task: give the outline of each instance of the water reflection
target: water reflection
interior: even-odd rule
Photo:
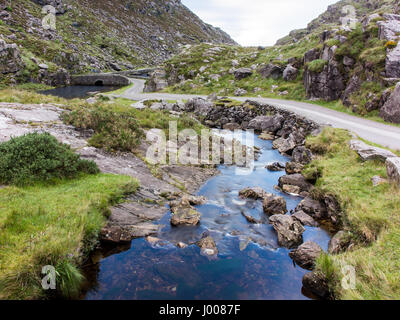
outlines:
[[[92,286],[86,294],[85,299],[308,299],[302,291],[301,279],[307,271],[295,266],[288,255],[290,250],[278,247],[276,234],[263,213],[261,201],[245,200],[238,198],[239,191],[247,187],[260,187],[268,192],[278,194],[285,197],[289,211],[295,208],[301,199],[278,192],[274,188],[279,178],[285,172],[270,172],[264,167],[268,163],[278,161],[287,163],[288,159],[272,149],[272,142],[255,138],[255,145],[262,150],[262,154],[254,164],[254,171],[249,175],[236,175],[235,167],[220,166],[221,174],[209,180],[200,190],[198,194],[208,198],[207,204],[196,207],[202,214],[201,224],[197,227],[171,227],[169,223],[170,212],[159,222],[164,226],[158,237],[164,240],[164,244],[153,247],[143,239],[133,240],[130,250],[105,258],[106,252],[95,268],[96,276],[92,276]],[[200,255],[200,250],[194,243],[199,240],[205,231],[215,239],[219,252],[218,259],[212,260]],[[329,236],[323,229],[306,227],[304,241],[313,240],[326,250],[328,245]],[[249,224],[242,212],[265,223]],[[189,247],[180,250],[174,246],[178,242],[188,243]]]
[[[118,87],[112,86],[69,86],[65,87],[61,87],[53,89],[41,91],[40,94],[51,95],[67,99],[82,98],[87,98],[93,93],[113,91],[119,88]]]

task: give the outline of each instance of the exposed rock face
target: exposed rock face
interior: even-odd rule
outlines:
[[[328,300],[332,298],[331,292],[330,291],[329,286],[325,278],[321,273],[315,271],[305,274],[302,280],[303,287],[309,291],[320,299]]]
[[[56,10],[57,14],[61,14],[65,13],[66,10],[63,0],[34,0],[32,1],[42,6],[44,6],[48,5],[53,6]]]
[[[350,96],[354,93],[360,90],[362,82],[358,74],[352,76],[347,85],[346,89],[345,89],[341,98],[343,102],[344,105],[349,106],[351,105]]]
[[[307,68],[304,73],[304,85],[306,89],[307,97],[311,99],[323,99],[327,101],[331,101],[336,100],[340,98],[345,88],[344,79],[339,69],[339,64],[335,61],[331,61],[326,65],[324,66],[322,72],[316,72],[312,71]]]
[[[303,211],[297,211],[291,216],[305,226],[316,227],[320,225],[310,216]]]
[[[151,74],[151,78],[147,81],[145,87],[143,91],[146,92],[155,92],[160,91],[164,89],[168,86],[168,83],[166,79],[166,73],[165,71],[161,69],[157,69]]]
[[[389,158],[386,160],[387,172],[388,176],[390,180],[396,183],[400,186],[400,158],[398,157],[392,157],[394,158]]]
[[[387,160],[386,159],[390,158],[397,157],[395,154],[387,150],[380,148],[368,145],[365,143],[359,140],[351,140],[350,143],[350,148],[358,153],[358,154],[363,161],[378,160],[385,162]]]
[[[288,175],[297,174],[301,173],[304,168],[304,165],[296,162],[291,161],[293,162],[288,162],[287,161],[285,170]]]
[[[395,90],[393,92],[382,108],[381,107],[380,115],[383,119],[389,122],[398,123],[400,123],[400,81],[396,86]]]
[[[382,39],[396,41],[396,42],[400,40],[400,15],[392,14],[384,14],[383,17],[386,20],[382,21],[378,21],[377,23],[379,27],[379,38]],[[388,49],[385,68],[386,72],[386,77],[391,78],[400,78],[400,43],[394,49]]]
[[[296,144],[294,140],[290,138],[284,138],[283,137],[276,139],[273,143],[273,147],[274,149],[278,149],[279,152],[283,154],[288,153],[293,150],[296,146]]]
[[[348,247],[350,243],[349,235],[344,231],[340,231],[334,235],[329,242],[328,250],[329,254],[339,254],[345,251]]]
[[[214,104],[210,101],[200,98],[196,98],[189,100],[185,105],[185,110],[188,112],[192,112],[196,114],[198,116],[206,116],[211,110],[214,106]]]
[[[291,216],[280,214],[271,216],[268,221],[271,223],[278,235],[278,241],[279,245],[288,248],[292,248],[298,246],[303,240],[302,234],[305,230],[303,226],[296,220],[294,220]]]
[[[398,44],[397,47],[391,50],[387,53],[386,58],[386,66],[385,64],[386,72],[386,76],[389,78],[400,78],[400,44]]]
[[[20,52],[16,44],[7,44],[4,40],[0,39],[0,74],[4,74],[15,73],[19,71],[24,65],[22,60],[20,56]]]
[[[299,187],[301,191],[309,192],[313,187],[309,182],[307,182],[303,175],[299,174],[295,174],[291,175],[286,175],[279,178],[279,187],[283,187],[284,185],[288,185],[295,186]]]
[[[266,131],[274,133],[281,129],[284,121],[284,117],[280,115],[275,115],[277,116],[259,116],[250,121],[249,126],[248,124],[249,129],[253,129],[259,131]]]
[[[309,62],[313,61],[319,58],[320,56],[320,50],[314,48],[305,53],[304,58],[304,64],[305,64]]]
[[[295,163],[305,164],[303,165],[310,163],[312,160],[312,154],[310,150],[303,146],[299,146],[294,149],[292,155],[292,161],[297,162]]]
[[[283,73],[283,71],[281,67],[276,65],[270,64],[267,65],[262,67],[258,70],[258,71],[263,78],[273,78],[271,79],[277,80],[282,77]]]
[[[294,262],[302,268],[305,269],[309,270],[313,270],[315,266],[316,259],[320,256],[323,251],[320,246],[316,243],[312,241],[309,241],[304,243],[296,249],[290,252],[289,255],[294,261]]]
[[[240,80],[251,76],[253,73],[253,71],[251,69],[247,68],[239,68],[234,71],[234,75],[236,79],[236,80]]]
[[[283,197],[274,195],[272,194],[266,194],[263,199],[263,209],[264,213],[270,216],[272,215],[285,214],[287,211],[287,206],[286,201]]]
[[[285,69],[283,72],[283,79],[286,81],[292,81],[296,80],[297,77],[299,73],[299,70],[291,65],[289,64]]]
[[[336,198],[331,195],[324,195],[320,201],[307,197],[299,203],[295,210],[296,212],[301,211],[309,215],[313,218],[318,221],[325,221],[331,223],[335,228],[339,228],[342,222],[342,211],[340,206]]]
[[[296,209],[296,213],[298,211],[302,211],[317,220],[322,220],[327,218],[327,211],[325,206],[320,202],[309,197],[308,197],[303,200],[299,204]]]

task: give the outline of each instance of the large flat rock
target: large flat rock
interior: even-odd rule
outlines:
[[[387,158],[398,157],[395,154],[387,150],[380,148],[368,145],[365,143],[359,140],[351,140],[350,143],[350,148],[358,153],[358,154],[363,161],[375,160],[379,160],[385,162]]]

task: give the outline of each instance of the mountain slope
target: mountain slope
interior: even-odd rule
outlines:
[[[16,1],[0,0],[0,37],[8,44],[16,43],[20,48],[20,54],[26,66],[24,74],[2,76],[5,83],[5,78],[15,78],[19,81],[41,80],[39,64],[45,63],[49,68],[48,73],[54,73],[62,68],[75,73],[127,69],[143,66],[153,66],[165,60],[178,50],[180,46],[205,42],[235,44],[229,36],[221,30],[203,22],[178,0],[156,0],[152,1],[140,0],[131,1],[125,0],[20,0]],[[57,8],[56,30],[45,30],[42,25],[42,19],[46,16],[42,12],[42,6],[50,4]]]
[[[165,79],[151,79],[147,89],[163,87],[154,82],[168,82],[168,91],[187,93],[199,93],[208,94],[214,92],[220,95],[232,95],[273,97],[282,97],[295,100],[317,100],[321,103],[340,110],[378,119],[378,114],[387,121],[400,123],[400,107],[392,102],[388,109],[386,101],[398,101],[390,98],[395,85],[400,79],[400,10],[398,2],[393,0],[376,1],[372,0],[360,0],[354,1],[346,0],[330,6],[326,12],[310,23],[307,29],[293,31],[290,35],[278,41],[278,45],[265,48],[245,48],[223,45],[216,46],[203,44],[186,49],[165,63]],[[347,5],[353,5],[358,20],[354,27],[342,26],[342,20],[346,15],[342,9]]]

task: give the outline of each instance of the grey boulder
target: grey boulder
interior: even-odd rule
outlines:
[[[312,241],[307,241],[294,250],[289,253],[290,258],[292,258],[297,265],[304,269],[311,270],[315,269],[315,263],[323,251],[321,247],[316,243]]]
[[[277,214],[269,218],[269,221],[272,225],[278,235],[278,243],[279,245],[290,249],[295,247],[302,243],[303,239],[302,235],[305,230],[304,228],[298,221],[287,215]]]

